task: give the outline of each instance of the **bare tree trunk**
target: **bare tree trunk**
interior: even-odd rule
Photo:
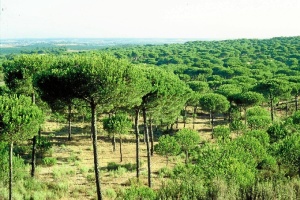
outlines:
[[[12,200],[12,190],[13,174],[13,142],[10,143],[9,158],[9,200]]]
[[[185,164],[188,164],[189,155],[187,149],[185,152],[186,155],[185,160]]]
[[[92,137],[93,148],[94,160],[94,164],[95,178],[96,182],[97,198],[98,200],[102,200],[102,196],[100,184],[100,176],[98,160],[97,142],[97,132],[96,108],[96,104],[93,99],[92,99],[90,103],[92,115],[91,127]]]
[[[70,142],[71,138],[71,134],[72,130],[70,129],[72,129],[71,124],[71,113],[72,109],[71,111],[72,107],[70,103],[68,106],[68,139]]]
[[[270,98],[270,102],[271,112],[271,119],[273,123],[274,120],[274,111],[273,100],[274,99]]]
[[[35,135],[32,140],[32,148],[31,163],[31,177],[34,177],[35,173],[36,161],[36,148],[37,138]]]
[[[138,125],[139,125],[138,121],[139,117],[139,111],[141,110],[137,109],[136,108],[135,119],[135,127],[136,143],[136,176],[139,181],[140,168],[139,153],[139,129]]]
[[[37,139],[35,135],[32,139],[33,143],[32,144],[32,148],[31,163],[31,177],[34,177],[35,173],[36,161],[36,147]],[[33,91],[32,96],[32,104],[35,104],[35,94]]]
[[[122,138],[120,133],[120,162],[124,161],[123,160],[122,149]]]
[[[150,140],[151,147],[150,148],[151,156],[153,156],[154,150],[154,137],[153,133],[152,120],[151,115],[149,121],[149,126]]]
[[[116,150],[116,144],[115,133],[113,133],[112,142],[113,148],[113,152],[117,151]]]
[[[143,108],[143,117],[144,127],[144,131],[146,138],[147,155],[148,173],[148,185],[151,189],[152,182],[151,184],[151,161],[150,150],[149,139],[149,135],[147,123],[146,110],[147,109]]]
[[[178,129],[179,119],[177,116],[176,123],[176,129]]]

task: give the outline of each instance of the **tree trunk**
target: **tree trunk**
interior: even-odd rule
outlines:
[[[120,162],[124,161],[123,160],[122,149],[122,138],[120,133]]]
[[[9,200],[12,200],[12,190],[13,174],[13,142],[10,143],[9,158]]]
[[[166,166],[168,166],[169,158],[168,159],[168,154],[166,154]]]
[[[177,116],[176,123],[176,128],[178,131],[179,118]]]
[[[116,150],[116,144],[115,133],[113,133],[112,142],[113,148],[113,152],[117,151]]]
[[[71,138],[71,131],[72,133],[71,126],[71,113],[72,109],[71,111],[72,108],[70,103],[68,106],[68,139],[70,142]]]
[[[91,127],[92,137],[93,148],[94,160],[94,164],[95,178],[96,182],[97,198],[98,200],[102,200],[102,196],[100,184],[100,176],[98,160],[97,142],[97,131],[96,108],[96,104],[93,99],[92,99],[90,103],[92,115]]]
[[[270,102],[271,112],[271,119],[273,123],[274,120],[274,109],[273,102],[273,98],[270,98]]]
[[[149,122],[149,126],[150,140],[151,147],[150,148],[151,156],[153,156],[154,150],[154,137],[153,133],[152,120],[150,116]]]
[[[32,144],[32,148],[31,163],[31,177],[34,177],[35,173],[36,161],[36,147],[37,139],[35,135],[32,139],[33,143]],[[35,94],[33,91],[32,96],[32,104],[35,104]],[[40,129],[39,132],[38,134],[40,134]]]
[[[146,138],[147,155],[148,172],[148,186],[151,188],[151,160],[150,152],[149,141],[149,135],[147,123],[146,110],[147,109],[143,108],[143,119],[144,127],[144,131]]]
[[[186,155],[185,160],[185,164],[188,164],[188,160],[189,156],[187,149],[185,152]]]
[[[34,177],[35,173],[36,161],[36,148],[37,138],[35,135],[32,140],[32,148],[31,163],[31,177]]]
[[[136,109],[135,118],[135,127],[136,143],[136,177],[139,181],[140,168],[139,153],[139,129],[138,125],[139,125],[138,121],[139,117],[139,109]]]
[[[183,115],[184,128],[186,127],[186,123],[187,113],[186,109],[187,107],[186,105],[184,108],[184,117]]]

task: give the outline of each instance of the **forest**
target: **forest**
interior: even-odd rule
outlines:
[[[192,41],[181,44],[115,46],[96,50],[70,51],[65,47],[32,50],[13,54],[9,52],[0,56],[0,199],[146,199],[150,200],[165,199],[300,199],[300,111],[298,100],[300,93],[300,36],[265,39],[247,39],[204,41]]]

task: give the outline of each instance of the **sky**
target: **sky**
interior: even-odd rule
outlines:
[[[220,39],[255,38],[267,38],[283,36],[300,36],[300,0],[0,0],[0,39],[17,38],[187,38]]]

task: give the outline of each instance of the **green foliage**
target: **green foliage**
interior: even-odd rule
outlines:
[[[246,129],[244,122],[241,120],[233,120],[229,125],[231,131],[234,131],[239,134],[241,132]]]
[[[292,117],[294,125],[295,124],[300,124],[300,111],[296,111],[293,115]]]
[[[47,157],[43,158],[43,164],[44,164],[48,166],[52,166],[56,164],[57,163],[57,159],[52,157]]]
[[[51,56],[43,55],[17,55],[19,56],[15,56],[12,60],[8,60],[3,63],[3,69],[5,82],[8,88],[15,93],[19,94],[30,95],[34,93],[33,82],[33,76],[37,73],[35,72],[41,71],[47,68],[51,65],[53,59]]]
[[[188,152],[192,150],[199,144],[200,140],[200,136],[198,132],[190,129],[181,129],[181,130],[177,132],[175,136],[176,140],[180,146],[182,151],[188,151]]]
[[[259,106],[254,106],[256,107],[249,108],[247,111],[247,115],[248,117],[255,116],[268,116],[269,114],[267,110]]]
[[[114,133],[125,134],[129,132],[130,129],[131,131],[132,126],[132,122],[125,113],[116,113],[118,114],[114,115],[109,118],[104,118],[103,121],[103,128],[110,133]]]
[[[267,132],[269,135],[271,144],[272,143],[277,142],[282,139],[286,137],[288,134],[287,130],[286,129],[282,123],[276,122],[278,123],[274,123],[268,128]]]
[[[248,117],[247,120],[248,126],[249,126],[251,130],[256,129],[266,129],[271,122],[271,119],[267,116],[250,116],[252,117]]]
[[[250,91],[246,92],[237,94],[233,97],[235,103],[240,106],[243,107],[247,108],[248,107],[257,105],[263,101],[264,99],[264,97],[259,93],[254,92]]]
[[[300,175],[300,134],[298,133],[297,133],[290,136],[288,136],[281,140],[276,143],[273,144],[273,150],[275,154],[280,162],[282,164],[289,169],[292,174],[289,175]]]
[[[0,139],[4,141],[11,142],[9,143],[13,142],[29,139],[33,137],[37,133],[41,123],[43,122],[43,114],[41,110],[35,105],[33,105],[30,98],[20,95],[19,97],[15,96],[0,96]]]
[[[204,94],[200,99],[200,106],[201,106],[203,110],[214,113],[222,113],[226,112],[229,108],[229,103],[225,96],[219,94],[211,93],[207,93],[209,94]]]
[[[288,83],[287,81],[279,79],[267,79],[269,80],[264,80],[259,82],[255,87],[254,90],[264,95],[267,99],[274,100],[274,98],[279,97],[283,97],[281,96],[287,95],[291,92],[291,88]]]
[[[266,131],[260,130],[254,130],[246,132],[245,136],[247,136],[255,138],[260,142],[260,144],[266,148],[268,147],[270,143],[270,139],[269,135]]]
[[[164,136],[159,137],[158,141],[158,145],[157,143],[154,148],[156,152],[160,155],[166,156],[167,162],[168,164],[168,156],[175,155],[177,155],[180,151],[180,147],[175,138],[175,137],[167,135],[162,135]]]
[[[216,138],[220,141],[224,143],[225,142],[229,140],[230,138],[230,130],[227,126],[221,125],[219,125],[215,127],[213,131],[213,135],[215,139]]]
[[[129,171],[134,171],[136,168],[136,164],[128,163],[122,164],[118,164],[114,162],[109,162],[107,165],[107,170],[110,171],[115,171],[119,169],[119,168],[123,168]]]
[[[247,110],[247,114],[246,112],[247,118],[247,122],[248,126],[251,130],[260,129],[267,129],[269,124],[271,123],[271,119],[268,113],[265,109],[258,106],[256,106]]]
[[[207,189],[205,186],[204,181],[191,174],[186,174],[186,177],[190,177],[188,178],[175,178],[168,181],[164,182],[162,186],[159,190],[157,195],[159,199],[181,199],[185,200],[196,199],[205,199],[206,195]]]
[[[0,141],[0,186],[3,185],[3,187],[7,185],[8,184],[9,176],[8,178],[9,164],[9,155],[8,148],[9,150],[7,143],[3,142]],[[22,158],[18,156],[13,156],[14,173],[13,176],[14,181],[18,181],[24,179],[24,176],[25,178],[27,174],[26,167]],[[1,195],[0,197],[1,199]]]
[[[131,186],[131,187],[127,189],[118,196],[118,199],[131,200],[139,200],[143,199],[148,200],[154,200],[156,199],[156,195],[155,191],[148,187],[142,186]]]

